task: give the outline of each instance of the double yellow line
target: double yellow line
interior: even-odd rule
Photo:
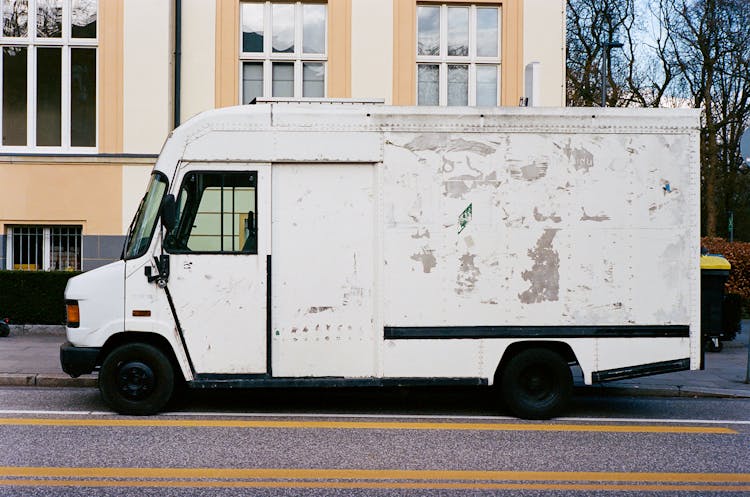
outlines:
[[[242,420],[147,419],[61,419],[39,418],[0,418],[0,426],[64,426],[87,427],[151,427],[264,429],[272,428],[281,429],[350,429],[460,431],[520,431],[630,433],[693,434],[736,434],[736,430],[718,426],[651,425],[569,424],[541,423],[483,423],[461,422],[409,422],[387,421],[330,421]]]
[[[633,491],[750,492],[750,474],[722,473],[539,472],[521,471],[394,470],[350,469],[325,469],[303,468],[295,469],[269,468],[247,469],[195,468],[103,468],[41,467],[0,467],[0,486],[36,487],[74,486],[79,487],[162,487],[221,488],[311,488],[350,489],[466,489],[503,490]]]
[[[520,490],[605,491],[745,492],[750,494],[750,474],[726,473],[660,473],[484,471],[429,470],[315,469],[311,468],[289,469],[264,468],[256,469],[190,468],[136,468],[0,467],[0,486],[30,487],[118,487],[199,488],[277,488],[469,490]],[[718,426],[573,424],[531,423],[416,422],[378,421],[225,420],[103,418],[91,419],[0,418],[0,426],[141,427],[272,429],[327,429],[515,431],[633,433],[702,434],[737,434],[734,430]]]

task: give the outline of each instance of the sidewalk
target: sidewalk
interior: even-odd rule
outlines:
[[[706,353],[706,369],[702,371],[687,371],[605,383],[586,387],[578,381],[577,392],[584,394],[621,395],[645,395],[658,396],[750,398],[750,384],[744,384],[748,358],[748,339],[750,335],[750,319],[742,322],[742,331],[735,340],[724,342],[724,351],[717,353]],[[0,338],[0,386],[95,387],[97,383],[96,375],[87,375],[72,379],[61,371],[59,359],[59,347],[65,340],[62,327],[28,327],[14,326],[9,337]]]

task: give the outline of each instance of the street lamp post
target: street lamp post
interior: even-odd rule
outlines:
[[[620,42],[610,40],[610,41],[602,43],[603,52],[602,57],[602,70],[601,68],[602,78],[601,106],[606,108],[606,97],[607,85],[608,71],[610,63],[610,50],[613,48],[622,48],[624,45]]]

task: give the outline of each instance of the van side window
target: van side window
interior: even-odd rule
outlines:
[[[167,234],[164,243],[165,250],[175,253],[240,253],[257,254],[257,198],[256,194],[257,172],[230,173],[226,172],[191,172],[184,177],[177,199],[177,221],[173,230]]]

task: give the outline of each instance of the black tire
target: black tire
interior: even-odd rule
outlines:
[[[721,340],[717,339],[708,338],[705,342],[705,347],[707,352],[716,353],[723,351],[723,344]]]
[[[0,337],[5,337],[9,336],[10,332],[10,329],[8,324],[4,322],[0,322]]]
[[[117,347],[104,359],[99,375],[99,388],[103,399],[112,409],[121,414],[136,415],[150,415],[159,412],[169,402],[174,390],[174,370],[169,360],[163,352],[154,346],[143,343],[132,343]]]
[[[573,380],[570,368],[566,361],[556,352],[542,348],[530,348],[522,351],[510,359],[501,372],[500,383],[503,399],[506,405],[515,416],[525,419],[547,419],[556,416],[564,410],[572,396],[573,386]]]

